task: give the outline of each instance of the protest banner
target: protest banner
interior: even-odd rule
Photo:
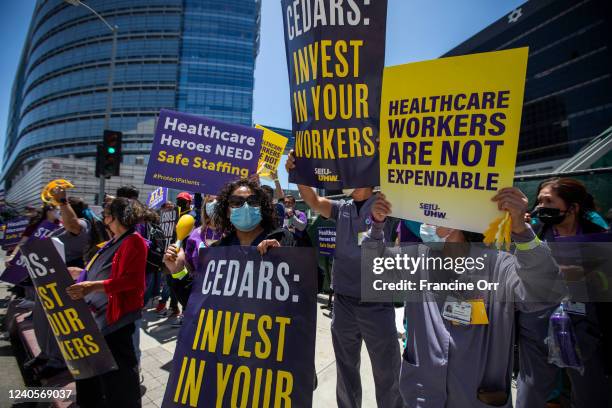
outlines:
[[[158,121],[145,177],[146,184],[209,194],[217,194],[223,185],[240,178],[245,178],[256,172],[263,132],[259,129],[230,124],[200,116],[165,110],[161,110]]]
[[[214,247],[200,252],[200,267],[195,278],[173,360],[173,364],[162,406],[219,407],[311,407],[314,373],[314,352],[316,325],[316,258],[313,250],[304,248],[274,248],[262,257],[254,247],[231,246],[227,247]]]
[[[256,125],[255,127],[263,131],[263,139],[257,170],[258,174],[262,177],[271,178],[271,173],[277,171],[279,165],[288,140],[287,138],[260,125]]]
[[[325,2],[306,0],[282,0],[286,54],[290,87],[290,99],[292,114],[292,129],[295,139],[296,170],[290,173],[290,182],[333,190],[344,188],[377,186],[379,182],[378,147],[380,93],[385,54],[385,41],[387,0],[360,0],[341,2]]]
[[[0,280],[6,282],[13,284],[18,284],[27,278],[28,274],[27,270],[23,264],[21,257],[21,249],[15,255],[13,259],[6,267],[0,276]],[[52,232],[59,228],[59,224],[54,223],[44,219],[37,227],[33,234],[29,237],[27,243],[34,239],[44,239]]]
[[[84,300],[73,301],[66,293],[66,288],[71,286],[74,282],[56,248],[52,239],[35,239],[25,244],[22,248],[22,261],[28,272],[33,283],[69,371],[75,379],[84,379],[102,374],[118,368],[116,363],[103,337],[96,324],[89,308]]]
[[[5,231],[4,238],[2,242],[2,249],[6,251],[13,248],[18,244],[21,239],[22,235],[29,223],[29,218],[25,216],[22,216],[6,222],[6,226]]]
[[[167,249],[170,244],[174,242],[175,232],[175,227],[178,220],[178,209],[165,209],[160,211],[160,228],[164,234],[166,241],[165,245],[164,250]]]
[[[325,256],[333,256],[335,251],[336,241],[336,229],[333,227],[318,227],[319,254]]]
[[[147,207],[154,209],[159,209],[163,203],[167,202],[168,196],[168,188],[162,187],[158,187],[149,194],[147,201]]]
[[[491,199],[498,189],[512,186],[514,174],[520,128],[528,49],[520,48],[502,51],[439,59],[385,68],[381,108],[381,142],[380,147],[381,189],[392,204],[394,217],[482,233],[500,213]]]

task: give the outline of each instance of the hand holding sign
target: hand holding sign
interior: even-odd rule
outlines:
[[[294,150],[291,150],[288,155],[287,160],[285,164],[285,168],[288,173],[295,169],[296,167],[295,155]]]
[[[86,281],[77,283],[67,288],[66,292],[72,300],[76,300],[83,299],[87,295],[93,292],[101,292],[104,290],[102,281]]]
[[[279,242],[277,240],[273,239],[269,239],[267,240],[263,240],[258,246],[257,244],[257,249],[258,251],[262,256],[265,255],[269,248],[274,248],[279,247],[281,246]]]
[[[385,221],[386,217],[391,214],[391,202],[387,201],[385,195],[381,193],[379,193],[376,200],[373,205],[371,210],[374,221],[381,223]]]
[[[524,219],[524,216],[528,207],[528,199],[522,191],[514,187],[500,189],[497,193],[491,200],[497,203],[498,209],[501,211],[508,211],[510,215],[512,223],[512,233],[519,234],[526,230]]]

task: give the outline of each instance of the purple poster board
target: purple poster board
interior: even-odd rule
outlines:
[[[117,365],[104,338],[95,322],[91,311],[84,300],[72,300],[66,292],[66,288],[74,284],[74,280],[69,274],[65,264],[51,239],[33,239],[22,247],[22,260],[31,278],[51,327],[54,336],[71,375],[76,379],[84,379],[93,377],[116,369]]]
[[[333,227],[319,227],[318,232],[319,254],[325,256],[333,256],[335,251],[336,241],[336,229]]]
[[[14,247],[21,239],[22,235],[29,223],[29,217],[24,216],[13,219],[7,222],[3,241],[2,242],[2,247],[5,251],[8,248]]]
[[[152,209],[159,209],[163,203],[167,202],[168,196],[168,188],[162,187],[158,187],[149,194],[147,201],[147,206]]]
[[[146,184],[209,194],[217,194],[223,185],[240,178],[245,178],[256,172],[261,146],[263,131],[259,129],[230,124],[200,116],[165,110],[161,110],[158,121],[146,174],[145,179]]]
[[[385,56],[387,0],[337,1],[310,2],[291,0],[281,0],[292,119],[292,132],[295,140],[294,149],[296,168],[289,173],[289,182],[332,190],[347,188],[376,186],[380,184],[378,149],[381,91]],[[337,8],[345,10],[335,19],[336,11],[326,12]],[[326,22],[318,22],[319,16],[327,16]]]
[[[28,273],[26,268],[24,266],[21,257],[21,251],[18,251],[12,261],[4,270],[0,275],[0,280],[6,282],[13,284],[18,284],[26,278]],[[27,242],[37,239],[45,239],[50,233],[59,228],[59,225],[46,220],[43,220],[37,227],[34,233],[29,237]]]
[[[267,407],[312,407],[316,321],[317,264],[314,250],[294,247],[274,248],[262,257],[254,247],[229,246],[211,248],[200,252],[200,260],[173,359],[173,366],[167,385],[162,407],[212,407],[216,406]]]

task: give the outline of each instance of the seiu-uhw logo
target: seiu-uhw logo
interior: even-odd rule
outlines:
[[[423,212],[424,216],[442,219],[446,219],[446,212],[442,212],[438,204],[434,203],[420,203],[419,208],[423,210]]]
[[[334,175],[330,169],[326,168],[315,168],[314,171],[318,181],[327,182],[337,182],[339,181],[339,177],[338,175]]]

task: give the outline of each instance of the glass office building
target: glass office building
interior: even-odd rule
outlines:
[[[612,125],[612,11],[612,2],[608,0],[533,0],[524,4],[444,55],[451,56],[529,46],[529,58],[519,147],[518,164],[535,163],[570,157],[591,140]]]
[[[145,165],[148,159],[155,122],[160,109],[165,108],[200,114],[226,121],[251,125],[252,102],[255,60],[259,46],[260,0],[88,0],[87,4],[118,29],[118,35],[111,115],[109,129],[123,131],[124,164]],[[6,135],[3,162],[3,178],[8,187],[19,179],[19,174],[43,157],[68,157],[94,160],[97,143],[101,142],[106,109],[112,39],[112,31],[84,6],[73,6],[62,0],[38,0],[32,18],[14,84]]]

